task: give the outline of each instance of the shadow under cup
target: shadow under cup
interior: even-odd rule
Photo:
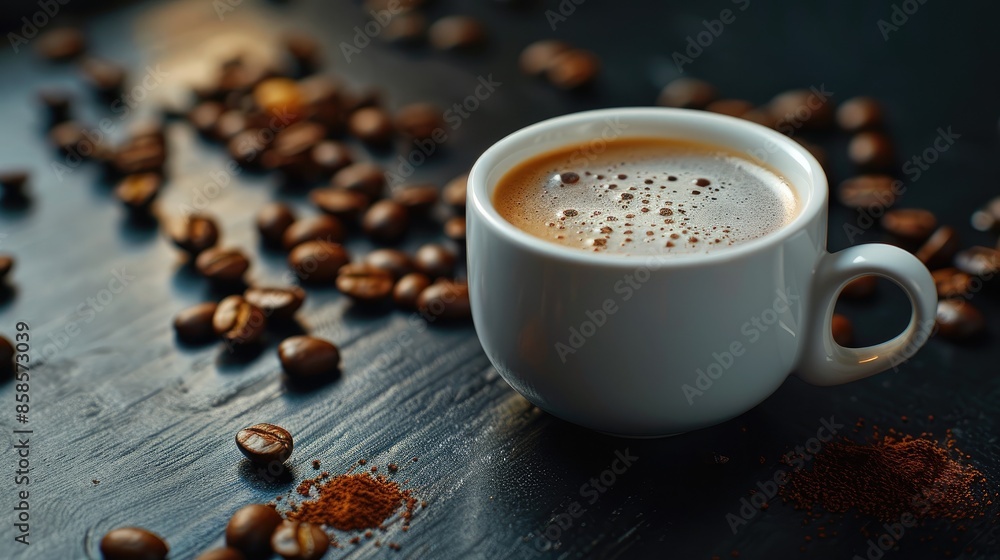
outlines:
[[[482,155],[470,174],[467,212],[470,295],[476,331],[489,358],[507,383],[533,403],[560,418],[601,431],[628,436],[663,436],[712,425],[745,412],[773,393],[798,363],[803,351],[814,270],[825,252],[827,220],[827,180],[817,161],[796,142],[770,129],[734,118],[683,109],[637,108],[594,111],[560,117],[525,128],[501,140]],[[798,215],[785,227],[759,238],[705,254],[634,256],[588,252],[540,240],[508,223],[493,208],[491,197],[499,179],[516,165],[536,155],[567,146],[579,146],[582,158],[603,154],[617,138],[665,137],[724,146],[779,173],[793,188],[798,198]]]

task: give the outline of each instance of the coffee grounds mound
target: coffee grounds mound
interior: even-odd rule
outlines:
[[[395,482],[383,476],[363,473],[338,475],[322,483],[313,479],[311,486],[315,488],[316,498],[300,502],[286,514],[288,519],[322,525],[345,531],[382,528],[384,522],[402,508],[401,517],[404,529],[408,527],[417,503],[410,490],[404,490]]]
[[[926,433],[916,437],[890,430],[888,434],[875,433],[867,443],[858,443],[847,438],[829,443],[812,459],[812,468],[791,473],[780,492],[782,499],[800,509],[823,509],[832,513],[845,513],[851,509],[886,522],[896,520],[905,513],[919,519],[942,519],[951,520],[970,519],[983,516],[985,507],[992,504],[986,486],[988,481],[954,446],[955,442],[949,430],[944,447]]]

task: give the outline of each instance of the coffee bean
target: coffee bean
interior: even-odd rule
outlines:
[[[709,103],[705,108],[706,111],[735,117],[739,117],[754,109],[754,104],[748,101],[740,99],[721,99]]]
[[[215,221],[212,217],[206,214],[191,214],[178,220],[172,225],[170,236],[174,244],[181,249],[192,255],[196,255],[216,245],[219,239],[219,231]]]
[[[427,28],[427,22],[424,15],[415,11],[401,13],[395,15],[385,27],[381,34],[382,39],[388,42],[403,45],[413,45],[421,43],[426,40]]]
[[[278,353],[283,370],[292,380],[303,381],[316,380],[333,377],[338,373],[340,365],[340,354],[338,348],[333,344],[325,340],[308,336],[295,336],[286,339],[279,344]]]
[[[365,214],[362,220],[362,226],[366,234],[374,240],[381,243],[394,243],[399,241],[406,232],[409,222],[409,218],[406,208],[394,200],[381,200],[372,205]]]
[[[303,522],[287,520],[278,526],[271,537],[271,546],[276,553],[286,560],[320,560],[329,548],[329,536],[318,526]]]
[[[533,43],[524,48],[519,57],[519,65],[522,72],[528,76],[539,77],[546,75],[558,55],[571,49],[570,45],[564,42],[557,40],[542,40]]]
[[[262,154],[266,153],[268,146],[268,136],[265,131],[255,128],[251,128],[238,133],[228,140],[227,147],[229,154],[235,162],[244,167],[259,169],[263,169],[263,159]]]
[[[285,49],[294,62],[298,70],[299,75],[309,74],[316,70],[320,65],[321,51],[321,46],[314,38],[297,33],[286,35],[283,39]]]
[[[98,94],[105,97],[113,97],[121,94],[125,82],[126,70],[120,65],[106,60],[95,58],[88,58],[80,65],[86,79]]]
[[[959,252],[955,255],[954,262],[957,268],[971,275],[991,278],[1000,272],[1000,251],[993,248],[981,246],[974,246]]]
[[[775,96],[769,103],[769,108],[777,121],[777,129],[784,133],[794,132],[801,128],[807,130],[828,129],[833,122],[834,111],[832,102],[823,93],[807,90],[792,90]]]
[[[852,208],[871,209],[878,208],[887,209],[895,203],[897,196],[897,182],[892,177],[885,175],[863,175],[846,180],[839,185],[837,192],[838,200],[845,206]]]
[[[46,124],[49,129],[53,126],[70,120],[72,94],[64,90],[51,89],[39,91],[38,98],[44,107],[46,112]]]
[[[0,284],[6,281],[8,276],[15,266],[16,261],[12,255],[4,254],[0,254]]]
[[[344,111],[349,114],[364,108],[375,107],[379,107],[383,105],[381,92],[377,89],[369,87],[359,91],[344,91],[341,96]]]
[[[839,314],[833,314],[831,329],[834,341],[841,346],[850,347],[853,341],[853,328],[852,324],[848,318]]]
[[[433,284],[422,291],[417,299],[417,306],[420,313],[427,319],[432,321],[438,318],[445,320],[461,320],[471,317],[471,309],[467,284],[448,281],[441,281]]]
[[[395,249],[390,249],[386,248],[373,251],[364,257],[363,263],[387,271],[392,275],[394,279],[398,279],[414,270],[413,260],[405,252]]]
[[[250,266],[250,261],[243,252],[237,249],[225,249],[214,247],[200,253],[195,260],[195,266],[202,275],[211,281],[222,284],[234,284],[240,282]]]
[[[344,129],[346,114],[342,105],[341,92],[342,88],[338,82],[326,76],[312,76],[299,82],[300,93],[309,112],[310,119],[325,126],[330,132],[339,133]]]
[[[398,110],[395,117],[395,127],[402,134],[412,139],[423,140],[440,137],[445,139],[445,123],[440,108],[428,103],[415,103],[405,106]]]
[[[388,113],[379,107],[368,107],[356,111],[348,118],[348,129],[351,134],[366,144],[384,149],[391,141],[395,132],[392,120]]]
[[[217,336],[213,326],[213,318],[217,308],[217,304],[213,302],[204,302],[188,308],[178,313],[174,320],[174,328],[178,339],[182,342],[188,344],[199,344],[216,340]]]
[[[659,106],[696,109],[703,109],[717,97],[717,92],[714,86],[705,81],[694,78],[678,78],[666,85],[659,95],[657,102]]]
[[[368,196],[371,201],[380,198],[387,181],[383,170],[373,163],[365,162],[359,162],[348,166],[336,173],[330,181],[333,187],[359,192]]]
[[[392,275],[386,270],[362,263],[363,264],[348,264],[340,268],[336,281],[337,289],[357,302],[366,303],[375,303],[387,300],[392,293],[394,282]]]
[[[951,226],[942,226],[936,230],[918,250],[915,254],[918,259],[931,269],[937,268],[945,265],[950,262],[952,258],[959,249],[959,242],[957,232]]]
[[[214,101],[209,101],[198,104],[188,113],[187,118],[194,128],[199,132],[206,135],[214,133],[216,123],[226,109],[222,104]]]
[[[137,527],[122,527],[110,531],[101,539],[99,547],[104,560],[165,560],[170,549],[161,537],[145,529]]]
[[[991,231],[996,233],[1000,233],[1000,196],[988,202],[982,209],[978,210],[972,215],[971,222],[974,228],[980,231]]]
[[[770,128],[774,128],[777,124],[777,120],[767,107],[756,107],[740,115],[739,118]],[[821,161],[821,165],[825,164]],[[801,139],[799,139],[801,144]]]
[[[405,207],[409,215],[414,216],[422,216],[426,215],[437,201],[439,197],[438,188],[431,184],[420,184],[416,185],[405,185],[393,191],[392,197],[394,201]]]
[[[332,187],[330,188],[315,189],[310,192],[310,200],[321,211],[346,222],[356,222],[369,206],[369,198],[365,193],[340,188]]]
[[[11,170],[0,172],[0,197],[6,200],[20,200],[26,198],[25,186],[29,177],[29,172],[21,170]]]
[[[972,276],[955,268],[943,268],[932,272],[932,277],[934,281],[939,298],[962,297],[969,293],[972,285]]]
[[[850,141],[848,147],[848,157],[859,168],[871,171],[886,171],[892,168],[895,161],[894,150],[888,137],[884,133],[873,131],[857,133]]]
[[[130,211],[139,212],[147,211],[158,194],[163,180],[160,175],[152,173],[143,173],[128,176],[121,180],[115,190],[115,195]]]
[[[274,531],[283,521],[281,515],[272,507],[260,504],[253,504],[244,507],[235,512],[227,524],[225,531],[225,540],[227,546],[238,550],[244,554],[248,560],[259,560],[270,558],[272,554],[270,538]],[[289,453],[292,448],[289,443]]]
[[[477,20],[467,16],[449,16],[438,20],[429,28],[429,39],[431,44],[435,49],[445,51],[470,50],[482,46],[486,39],[486,31],[483,25]]]
[[[295,215],[288,205],[281,203],[269,203],[262,207],[258,212],[256,218],[256,225],[263,241],[268,245],[272,247],[276,247],[281,246],[284,235],[286,231],[295,221]]]
[[[299,121],[278,132],[267,155],[269,159],[264,162],[267,167],[280,169],[294,176],[308,177],[315,172],[311,170],[312,162],[312,149],[325,139],[327,132],[326,128],[316,123]]]
[[[442,198],[447,205],[451,206],[454,210],[465,213],[468,183],[468,175],[464,174],[453,179],[446,184],[442,193]]]
[[[291,434],[283,428],[273,424],[261,423],[240,430],[236,435],[235,440],[238,448],[243,455],[252,462],[259,465],[266,466],[273,462],[282,463],[291,455],[293,448],[293,440]]]
[[[868,275],[860,277],[847,283],[841,292],[841,296],[850,299],[865,299],[871,297],[875,293],[877,286],[877,276]]]
[[[247,560],[246,556],[235,548],[223,547],[225,548],[218,548],[207,551],[198,556],[195,560]]]
[[[297,220],[286,229],[283,235],[283,246],[285,250],[290,250],[298,245],[307,241],[321,240],[339,243],[345,239],[346,235],[345,228],[338,219],[328,215],[321,215]]]
[[[881,127],[883,120],[883,111],[880,103],[872,97],[860,96],[845,100],[836,111],[836,119],[839,126],[843,131],[854,132]]]
[[[588,51],[580,49],[573,49],[556,55],[546,74],[548,81],[560,89],[569,90],[581,88],[590,84],[594,81],[600,70],[600,62],[596,55]]]
[[[0,377],[8,377],[15,369],[15,362],[14,358],[16,353],[14,345],[6,338],[0,335]]]
[[[882,228],[891,234],[906,241],[919,242],[926,240],[937,227],[937,219],[930,211],[919,209],[895,209],[886,212],[880,222]]]
[[[350,258],[348,253],[340,244],[324,241],[308,241],[297,246],[289,253],[288,260],[289,266],[302,282],[314,284],[325,284],[334,282],[340,268],[349,262]]]
[[[50,129],[48,134],[49,140],[53,146],[57,148],[63,153],[69,155],[77,155],[86,158],[92,157],[95,152],[96,146],[93,141],[88,138],[84,126],[77,122],[73,121],[65,121],[54,126]]]
[[[466,239],[466,221],[465,217],[458,216],[449,219],[444,225],[444,232],[447,237],[457,242],[464,243]]]
[[[456,262],[455,256],[443,246],[435,244],[426,244],[419,248],[415,254],[414,261],[417,270],[433,278],[448,277],[452,276]]]
[[[129,143],[119,148],[113,155],[113,165],[120,173],[126,175],[152,172],[162,174],[166,159],[165,145],[146,142]]]
[[[305,106],[304,99],[297,83],[289,78],[275,77],[263,80],[253,87],[252,97],[256,106],[272,117],[276,117],[285,123],[297,120],[304,114]]]
[[[962,340],[974,337],[982,333],[985,329],[985,320],[981,312],[970,303],[963,299],[952,298],[943,300],[938,302],[936,318],[937,334],[944,338],[954,340]]]
[[[260,339],[266,329],[266,316],[260,308],[252,304],[239,295],[233,295],[225,298],[218,305],[212,319],[212,325],[216,334],[229,344],[236,346],[252,345]]]
[[[249,121],[246,115],[243,111],[235,109],[231,109],[223,112],[216,120],[210,132],[211,136],[217,140],[227,142],[235,136],[242,132],[246,131],[250,126]]]
[[[244,293],[244,299],[262,310],[269,321],[285,322],[293,319],[295,313],[302,305],[306,297],[305,291],[296,285],[287,287],[250,287]]]
[[[419,296],[424,290],[432,284],[432,280],[427,275],[420,273],[411,273],[405,275],[396,282],[393,291],[393,298],[396,304],[405,309],[416,309]]]
[[[325,175],[331,175],[339,171],[354,162],[354,157],[349,148],[344,144],[340,142],[329,140],[325,140],[315,145],[312,149],[310,155],[313,164]]]
[[[53,61],[64,61],[81,55],[86,49],[86,40],[82,32],[78,28],[66,27],[45,31],[35,39],[34,46],[37,53],[44,58]]]

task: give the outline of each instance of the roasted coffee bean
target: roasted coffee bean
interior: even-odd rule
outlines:
[[[247,256],[241,251],[237,249],[225,249],[214,247],[200,253],[195,260],[195,267],[203,276],[212,281],[223,284],[239,283],[250,266],[250,262]]]
[[[296,65],[300,75],[308,74],[314,71],[320,66],[321,52],[321,48],[318,42],[314,38],[297,33],[284,36],[283,41],[286,52],[289,54]]]
[[[70,113],[72,94],[66,91],[53,89],[51,90],[43,90],[38,93],[38,98],[46,110],[47,122],[48,127],[70,120]]]
[[[241,166],[256,169],[262,168],[263,164],[263,160],[262,156],[266,151],[269,145],[267,141],[269,137],[265,132],[260,129],[253,128],[241,131],[228,140],[227,145],[227,149],[233,160]]]
[[[258,341],[264,333],[266,326],[266,316],[262,310],[238,295],[233,295],[225,298],[218,305],[212,319],[213,328],[216,334],[229,344],[236,346],[251,345]]]
[[[1000,251],[993,248],[981,246],[974,246],[956,253],[954,260],[955,266],[959,269],[971,275],[991,278],[1000,272]]]
[[[276,247],[281,246],[284,235],[286,231],[295,221],[295,215],[289,206],[282,203],[273,202],[275,203],[268,203],[259,210],[256,217],[256,224],[259,232],[264,243],[272,247]]]
[[[867,275],[858,278],[847,283],[841,292],[841,296],[850,299],[865,299],[871,297],[875,292],[877,288],[877,277],[872,275]]]
[[[15,366],[15,362],[14,360],[16,352],[14,345],[6,338],[0,335],[0,377],[6,377],[13,373]]]
[[[267,155],[273,159],[273,163],[267,167],[288,169],[294,171],[309,167],[312,162],[312,149],[326,138],[327,132],[325,127],[319,124],[311,122],[300,122],[291,125],[278,132]]]
[[[240,430],[236,435],[235,440],[238,448],[245,457],[255,464],[266,466],[273,462],[282,463],[291,455],[293,448],[293,439],[290,433],[282,427],[267,423],[261,423]]]
[[[596,55],[589,51],[578,49],[572,49],[556,55],[555,59],[546,74],[548,81],[560,89],[569,90],[581,88],[590,84],[594,81],[600,70],[600,62]]]
[[[220,141],[227,142],[238,134],[247,130],[250,126],[247,116],[243,111],[236,109],[231,109],[223,112],[216,120],[211,131],[211,136]]]
[[[938,302],[936,318],[937,334],[944,338],[954,340],[962,340],[971,338],[983,332],[986,326],[984,317],[981,312],[965,299],[952,298],[943,300]]]
[[[699,79],[682,77],[674,80],[665,86],[659,95],[657,102],[659,106],[696,109],[703,109],[717,97],[717,92],[714,86],[705,81]]]
[[[775,96],[769,103],[769,110],[775,115],[777,122],[776,129],[786,134],[791,134],[800,129],[814,130],[829,128],[833,122],[834,112],[833,104],[824,93],[814,90],[792,90]]]
[[[422,216],[427,214],[438,200],[439,196],[438,188],[431,184],[420,184],[418,185],[405,185],[393,191],[392,197],[394,201],[402,205],[411,216]]]
[[[128,176],[121,180],[114,191],[116,196],[130,211],[147,211],[158,194],[163,180],[160,175],[152,173],[143,173]]]
[[[427,22],[425,16],[421,13],[413,11],[396,14],[385,27],[381,34],[382,39],[388,42],[403,45],[414,45],[425,41],[427,34]]]
[[[327,76],[312,76],[298,82],[300,94],[310,113],[310,119],[323,125],[333,131],[339,131],[343,124],[344,114],[341,97],[342,88],[339,82]]]
[[[735,117],[739,117],[754,109],[754,104],[748,101],[740,99],[721,99],[709,103],[705,108],[706,111]]]
[[[317,380],[336,376],[340,366],[340,354],[338,348],[333,344],[325,340],[309,336],[293,336],[282,341],[278,348],[278,354],[284,372],[290,379],[300,381]]]
[[[246,556],[235,548],[223,547],[225,548],[218,548],[207,551],[198,556],[195,560],[247,560]]]
[[[271,547],[279,555],[286,560],[320,560],[329,548],[329,537],[320,527],[304,522],[286,520],[276,528],[271,538]]]
[[[397,111],[395,119],[395,127],[402,134],[410,138],[418,140],[424,140],[432,138],[439,138],[443,139],[447,136],[444,131],[445,124],[442,111],[437,107],[428,103],[415,103],[403,107]]]
[[[881,127],[883,120],[883,111],[880,103],[872,97],[860,96],[845,100],[836,111],[836,121],[841,129],[848,132],[857,132],[868,129]]]
[[[426,274],[416,273],[407,274],[399,279],[396,283],[393,290],[393,298],[396,304],[405,309],[416,309],[419,296],[424,290],[432,284],[432,280]]]
[[[360,162],[349,165],[335,174],[331,181],[333,187],[359,192],[366,195],[371,200],[379,199],[386,184],[385,174],[382,169],[373,163],[365,162]]]
[[[143,142],[124,146],[118,149],[113,155],[113,165],[123,175],[146,173],[162,173],[166,160],[165,146],[161,144]]]
[[[486,31],[483,25],[476,19],[466,16],[449,16],[438,20],[429,28],[429,39],[431,44],[435,49],[445,51],[470,50],[482,46],[486,40]]]
[[[925,240],[933,233],[937,226],[937,219],[930,211],[919,209],[895,209],[886,212],[880,222],[882,228],[891,234],[906,241],[921,242]]]
[[[310,193],[310,199],[317,208],[325,213],[347,222],[356,222],[369,206],[369,198],[365,193],[339,188],[333,187],[329,188],[315,189]]]
[[[387,300],[392,293],[394,282],[392,275],[386,270],[362,263],[363,264],[348,264],[340,268],[336,281],[337,289],[357,302],[368,303],[374,303]]]
[[[53,61],[61,61],[74,58],[82,54],[86,49],[86,40],[82,32],[78,28],[66,27],[45,31],[35,39],[34,46],[37,53],[44,58]]]
[[[99,548],[105,560],[166,560],[169,550],[168,546],[161,537],[145,529],[137,527],[122,527],[110,531],[101,539]]]
[[[528,76],[539,77],[546,75],[558,55],[573,48],[568,44],[558,40],[542,40],[533,43],[524,48],[519,57],[519,65],[522,72]]]
[[[5,282],[8,276],[13,269],[15,265],[15,260],[13,256],[5,254],[0,254],[0,283]]]
[[[382,94],[380,90],[368,87],[359,91],[344,91],[341,97],[344,111],[349,114],[361,109],[365,108],[382,106]]]
[[[219,239],[219,230],[214,219],[206,214],[191,214],[177,220],[173,225],[170,233],[171,239],[176,246],[192,255],[196,255],[216,245]]]
[[[932,272],[932,277],[934,281],[939,298],[962,297],[969,293],[972,286],[973,277],[966,273],[961,271],[956,268],[943,268]]]
[[[269,321],[273,320],[280,322],[289,321],[293,318],[295,313],[302,305],[306,297],[305,291],[296,285],[287,287],[250,287],[244,293],[244,299],[262,310]]]
[[[413,260],[405,252],[395,249],[390,249],[386,248],[373,251],[364,257],[363,263],[387,271],[392,275],[394,279],[398,279],[414,270]]]
[[[406,208],[394,200],[381,200],[372,205],[365,214],[362,220],[362,226],[366,234],[374,240],[383,243],[394,243],[399,241],[406,232],[409,222],[409,218]]]
[[[959,248],[959,242],[957,232],[951,226],[942,226],[936,230],[918,250],[915,254],[917,258],[927,266],[932,269],[944,266],[949,263]]]
[[[849,347],[853,342],[853,327],[851,322],[846,316],[838,314],[834,314],[832,320],[831,328],[834,341],[841,346]]]
[[[418,310],[425,319],[432,321],[437,319],[450,320],[459,320],[471,317],[471,309],[467,284],[449,281],[441,281],[433,284],[422,291],[417,301]]]
[[[417,270],[433,278],[448,277],[452,276],[456,262],[455,256],[443,246],[435,244],[426,244],[419,248],[415,254],[414,261]]]
[[[978,210],[972,215],[971,222],[974,228],[980,231],[987,231],[1000,232],[1000,196],[988,202],[982,209]]]
[[[26,197],[25,186],[29,177],[28,172],[20,170],[9,170],[11,171],[0,172],[0,196],[9,200],[20,199]]]
[[[287,124],[297,120],[303,116],[305,109],[305,101],[297,83],[289,78],[276,77],[266,79],[254,86],[252,94],[255,105],[269,116],[277,118],[283,123]]]
[[[859,168],[871,171],[885,171],[891,169],[895,161],[894,150],[888,137],[884,133],[873,131],[867,131],[856,134],[850,141],[848,147],[848,157]]]
[[[339,244],[326,241],[308,241],[297,246],[289,253],[288,260],[289,266],[302,282],[314,284],[325,284],[334,282],[340,268],[349,262],[350,258],[348,252]]]
[[[199,132],[207,135],[213,133],[217,122],[226,109],[223,104],[213,101],[207,101],[197,105],[188,113],[187,118],[193,127]]]
[[[329,176],[339,171],[354,162],[354,157],[349,148],[342,143],[330,140],[325,140],[312,147],[310,154],[312,164],[318,168],[322,174]]]
[[[878,208],[887,209],[895,203],[897,196],[897,181],[888,175],[863,175],[846,180],[839,185],[837,192],[838,200],[845,206],[852,208],[871,209]]]
[[[394,132],[394,128],[391,117],[385,110],[377,107],[368,107],[353,112],[348,120],[348,129],[349,133],[368,145],[378,147],[385,147],[391,142]]]
[[[444,225],[444,232],[447,237],[458,242],[464,243],[466,239],[466,221],[465,217],[458,216],[449,219]]]
[[[77,122],[73,121],[66,121],[53,126],[49,131],[48,136],[51,144],[65,154],[81,156],[85,158],[89,158],[93,156],[97,147],[86,135],[84,126]]]
[[[213,302],[204,302],[188,308],[178,313],[174,320],[174,328],[178,339],[182,342],[189,344],[198,344],[216,340],[217,336],[213,326],[213,319],[218,305]]]
[[[457,211],[464,212],[466,207],[468,175],[464,174],[453,179],[445,185],[442,195],[443,201]]]
[[[337,218],[327,215],[321,215],[300,219],[293,223],[284,231],[282,244],[285,250],[290,250],[298,245],[307,241],[322,240],[340,243],[346,238],[345,228]]]
[[[126,78],[126,70],[120,65],[106,60],[95,58],[88,58],[81,65],[84,76],[97,93],[106,97],[113,97],[121,94]]]
[[[282,517],[273,507],[261,504],[253,504],[244,507],[235,512],[227,524],[225,531],[225,540],[227,546],[238,550],[244,554],[248,560],[262,560],[271,557],[272,553],[270,538],[274,531],[283,521]]]

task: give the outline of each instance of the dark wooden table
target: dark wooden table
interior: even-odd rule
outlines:
[[[176,311],[214,296],[157,229],[130,226],[97,169],[86,164],[57,175],[33,92],[45,84],[79,89],[86,120],[110,117],[117,137],[146,109],[138,107],[123,121],[87,96],[72,67],[49,65],[6,46],[0,54],[0,166],[31,169],[32,204],[0,211],[0,251],[17,254],[18,268],[0,306],[0,332],[11,337],[19,320],[31,325],[30,546],[13,543],[14,473],[14,385],[0,384],[4,461],[0,558],[97,558],[97,542],[108,529],[125,524],[145,526],[167,537],[174,558],[189,558],[220,542],[225,521],[242,504],[269,501],[311,475],[314,457],[332,472],[343,472],[359,459],[403,465],[396,477],[428,503],[405,534],[396,525],[380,538],[401,544],[399,553],[367,544],[332,551],[328,557],[473,558],[707,558],[739,552],[739,558],[846,558],[866,555],[868,533],[881,534],[881,522],[849,514],[804,526],[805,514],[777,501],[733,534],[725,515],[780,468],[779,456],[813,436],[824,418],[850,425],[857,419],[911,433],[953,431],[961,447],[994,484],[1000,475],[997,415],[1000,301],[992,287],[974,295],[973,302],[987,313],[990,334],[983,342],[961,345],[935,339],[896,371],[841,387],[819,389],[792,377],[769,400],[734,421],[682,436],[656,440],[615,439],[569,425],[540,412],[508,387],[487,362],[471,325],[428,328],[405,312],[363,313],[332,289],[312,289],[300,317],[304,330],[335,341],[343,351],[343,379],[310,393],[289,392],[280,381],[275,332],[263,352],[249,360],[234,360],[219,346],[179,348],[170,325]],[[75,0],[54,21],[84,23],[95,53],[129,64],[138,79],[159,62],[167,75],[149,97],[163,96],[181,81],[192,52],[215,54],[213,40],[230,33],[263,37],[297,28],[323,39],[329,68],[353,83],[378,85],[393,107],[426,98],[448,107],[473,94],[481,76],[502,83],[456,128],[442,155],[417,168],[412,179],[440,183],[468,169],[480,152],[502,136],[539,119],[589,108],[651,104],[662,85],[679,74],[672,57],[726,8],[736,15],[683,71],[710,80],[726,95],[762,103],[784,88],[826,86],[835,102],[866,93],[884,99],[899,154],[907,159],[929,148],[943,127],[961,137],[919,176],[902,176],[909,186],[902,205],[931,208],[959,230],[965,244],[994,244],[996,239],[969,227],[969,213],[997,192],[997,6],[980,2],[974,9],[943,2],[895,2],[913,13],[885,38],[877,21],[893,18],[892,2],[607,1],[561,2],[576,9],[552,29],[544,10],[560,10],[556,0],[513,11],[496,2],[434,1],[431,15],[460,12],[481,16],[490,28],[490,46],[479,55],[445,56],[424,49],[401,51],[374,40],[347,63],[339,45],[370,19],[352,2],[236,2],[220,23],[210,1],[144,2],[108,9]],[[279,188],[274,177],[240,173],[223,188],[211,188],[228,159],[179,122],[170,126],[170,182],[157,210],[165,218],[202,199],[224,226],[224,243],[254,253],[253,281],[280,284],[286,271],[283,255],[260,249],[252,223],[254,209],[267,200],[284,200],[309,213],[302,193]],[[531,40],[555,36],[595,50],[605,67],[594,91],[571,96],[525,78],[517,72],[516,55]],[[885,558],[995,558],[999,553],[992,507],[984,518],[963,524],[930,523],[907,532]],[[240,427],[262,421],[277,422],[294,432],[297,444],[288,475],[268,483],[242,461],[231,439]],[[899,290],[884,284],[875,304],[841,306],[854,319],[860,344],[884,340],[903,328],[907,303]],[[607,469],[619,453],[638,457],[603,493],[581,495],[581,486]],[[810,137],[830,150],[833,183],[848,175],[843,135]],[[855,212],[831,206],[830,248],[849,245],[843,226],[858,222]],[[552,543],[538,537],[555,520],[565,520],[575,501],[584,509]],[[39,9],[32,2],[5,6],[6,22]],[[407,239],[408,251],[437,235],[428,229]],[[873,227],[854,242],[878,242],[881,233]],[[348,246],[357,255],[371,248],[358,239]],[[728,464],[709,465],[712,454],[726,455]],[[825,522],[827,538],[818,538],[816,526]],[[121,291],[115,274],[130,277]],[[379,158],[391,169],[396,155]]]

